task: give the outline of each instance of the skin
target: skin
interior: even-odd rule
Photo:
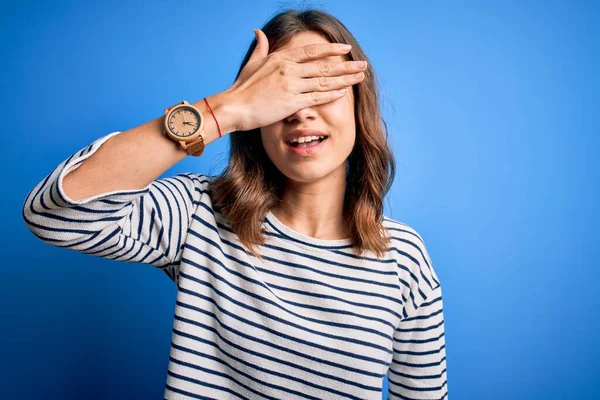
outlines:
[[[327,103],[302,109],[280,121],[260,128],[262,142],[267,154],[273,163],[286,178],[282,204],[270,211],[285,225],[298,232],[318,239],[345,239],[350,237],[349,230],[343,220],[343,201],[346,188],[346,161],[352,150],[356,139],[356,127],[354,115],[354,99],[351,86],[349,91],[342,97]],[[300,157],[288,151],[283,140],[285,133],[297,128],[308,128],[320,130],[329,136],[320,152],[309,157]],[[284,49],[316,43],[329,43],[327,39],[315,32],[300,32],[293,37],[291,41],[279,49]],[[321,61],[334,62],[346,61],[342,56],[329,56],[312,62],[317,63]]]

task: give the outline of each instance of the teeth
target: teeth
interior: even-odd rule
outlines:
[[[308,136],[306,137],[299,137],[292,139],[293,140],[288,143],[293,143],[297,142],[300,143],[304,143],[309,142],[313,140],[318,140],[325,137],[326,136]]]

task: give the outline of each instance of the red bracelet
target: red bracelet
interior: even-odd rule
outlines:
[[[222,133],[221,132],[220,127],[216,118],[205,96],[204,100],[206,104],[214,118],[218,128],[220,137],[222,137]]]

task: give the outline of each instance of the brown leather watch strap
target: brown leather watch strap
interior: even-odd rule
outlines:
[[[189,155],[196,156],[196,157],[201,156],[205,148],[204,139],[201,133],[196,141],[194,141],[184,146]]]

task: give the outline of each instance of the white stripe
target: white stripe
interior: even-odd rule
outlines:
[[[23,217],[30,230],[46,243],[111,259],[149,264],[161,269],[179,285],[165,395],[166,399],[190,399],[195,398],[380,399],[382,379],[389,370],[389,399],[447,399],[444,323],[441,286],[421,235],[409,225],[385,217],[384,226],[393,238],[382,259],[369,252],[357,257],[345,240],[332,241],[313,239],[290,229],[269,213],[263,226],[267,241],[259,249],[265,260],[261,261],[246,252],[222,215],[215,212],[207,189],[212,177],[201,174],[185,173],[157,180],[142,189],[104,193],[78,201],[67,198],[62,188],[62,180],[111,137],[121,132],[112,132],[77,152],[58,166],[28,194],[23,205]]]

